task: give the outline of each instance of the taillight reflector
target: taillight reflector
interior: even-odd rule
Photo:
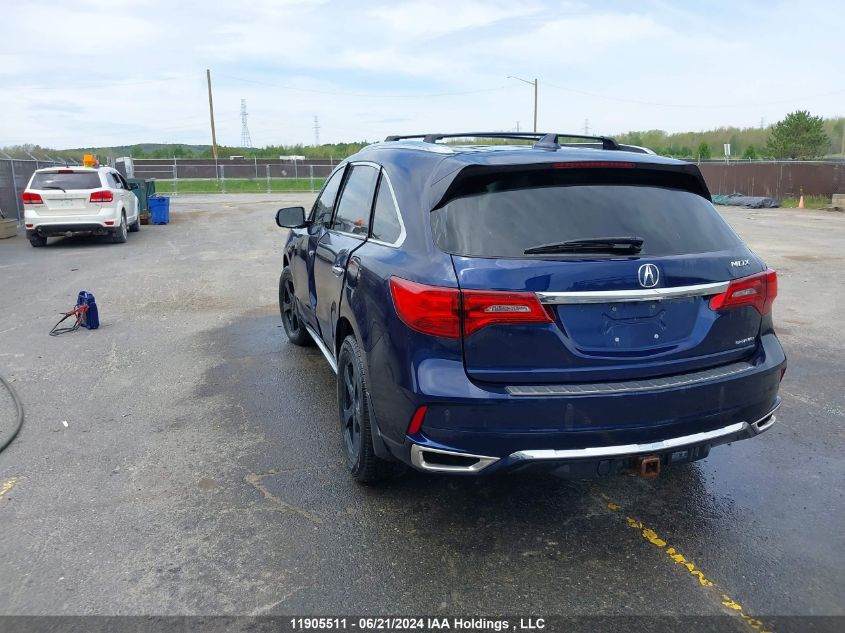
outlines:
[[[553,321],[550,315],[542,306],[534,293],[522,292],[465,290],[420,284],[392,276],[390,284],[394,305],[401,320],[414,330],[430,335],[451,338],[460,338],[462,330],[465,337],[489,325],[498,324],[543,323]]]
[[[418,408],[415,412],[408,427],[407,432],[408,435],[412,435],[418,433],[422,426],[425,415],[427,411],[427,406],[423,405]]]
[[[714,296],[710,300],[710,308],[714,310],[724,310],[747,306],[752,306],[762,315],[768,314],[777,295],[777,273],[771,269],[765,270],[767,271],[732,281],[725,292]]]
[[[113,202],[113,195],[111,191],[107,190],[98,190],[100,191],[95,191],[90,194],[90,202],[94,203]]]
[[[22,195],[22,200],[24,204],[43,204],[43,200],[39,193],[27,192],[25,191]]]

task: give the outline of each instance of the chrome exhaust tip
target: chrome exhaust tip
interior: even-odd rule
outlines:
[[[782,401],[778,399],[773,409],[765,416],[750,425],[756,435],[764,432],[773,426],[777,419],[775,414],[781,405]]]
[[[498,461],[500,458],[429,448],[415,444],[414,443],[411,447],[411,461],[414,466],[425,471],[447,473],[466,473],[470,474],[477,473]]]
[[[776,421],[776,417],[773,413],[772,415],[768,417],[756,422],[751,425],[757,435],[769,429]]]

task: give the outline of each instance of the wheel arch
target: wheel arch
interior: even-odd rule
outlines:
[[[368,377],[370,376],[366,342],[361,337],[357,322],[348,302],[344,300],[341,304],[340,314],[335,325],[334,351],[335,358],[339,360],[340,348],[345,338],[351,335],[355,338],[362,356],[361,360]],[[393,459],[392,455],[384,442],[377,418],[374,409],[371,409],[371,421],[375,432],[371,434],[374,451],[379,458],[386,459]]]

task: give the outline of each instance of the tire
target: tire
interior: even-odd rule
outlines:
[[[343,341],[338,358],[337,389],[338,411],[342,444],[348,470],[356,481],[363,484],[372,483],[393,477],[402,472],[400,464],[394,461],[386,461],[376,456],[373,445],[371,420],[373,419],[371,399],[368,389],[368,381],[360,348],[354,336],[350,335]]]
[[[44,236],[38,235],[33,235],[29,237],[30,244],[34,247],[42,247],[46,246],[48,238]]]
[[[140,213],[139,213],[135,222],[131,224],[130,224],[128,228],[129,232],[139,232],[141,223]]]
[[[285,267],[280,277],[279,288],[279,298],[280,312],[284,329],[287,336],[291,343],[300,346],[309,346],[312,342],[311,337],[307,332],[303,323],[299,316],[295,298],[292,273],[289,267]]]
[[[127,235],[128,231],[127,226],[125,213],[121,213],[121,221],[119,227],[114,230],[111,234],[111,241],[114,243],[125,243],[127,240]]]

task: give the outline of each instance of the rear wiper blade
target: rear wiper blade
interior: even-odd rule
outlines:
[[[58,186],[49,186],[45,185],[40,187],[42,189],[53,189],[62,190],[65,194],[66,192],[67,191],[63,188]]]
[[[588,238],[555,243],[543,244],[525,249],[523,254],[577,253],[598,253],[611,252],[638,253],[642,247],[644,239],[639,237],[627,236],[623,237],[608,237]]]

